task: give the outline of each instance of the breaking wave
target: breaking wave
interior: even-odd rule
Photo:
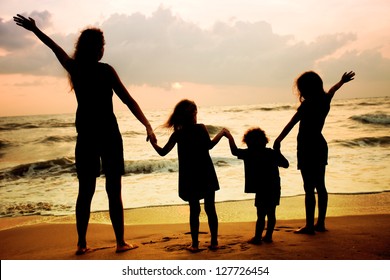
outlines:
[[[55,204],[47,202],[29,202],[25,203],[21,203],[2,205],[0,207],[0,217],[12,217],[19,216],[40,215],[49,215],[62,214],[67,212],[73,208],[72,206],[60,204]]]
[[[357,115],[349,118],[353,120],[364,124],[372,124],[383,125],[387,126],[390,125],[390,115],[383,113],[376,113],[372,114],[369,114]]]
[[[336,140],[335,142],[344,146],[349,147],[386,147],[390,146],[390,136],[383,136],[381,137],[366,137],[358,138],[350,140]]]
[[[258,111],[280,111],[291,110],[296,109],[296,107],[291,105],[279,105],[275,106],[266,106],[268,107],[263,106],[247,108],[241,108],[243,107],[237,108],[232,108],[224,110],[223,112],[230,112],[235,113],[239,112]]]
[[[9,181],[24,178],[47,178],[51,176],[60,176],[66,174],[76,174],[76,168],[73,159],[64,157],[64,158],[26,164],[21,165],[11,168],[0,170],[0,180]],[[125,175],[130,176],[136,174],[167,173],[178,172],[178,161],[176,157],[175,159],[161,159],[139,160],[131,160],[125,161]],[[232,159],[230,158],[213,158],[214,165],[219,167],[230,166]]]
[[[11,168],[0,170],[0,180],[13,180],[21,178],[31,178],[40,177],[45,178],[49,176],[56,176],[61,175],[65,173],[71,173],[75,172],[74,161],[68,158],[62,158],[51,160],[39,162],[24,164],[20,165]]]
[[[62,122],[59,120],[47,120],[49,121],[33,122],[25,122],[15,123],[17,122],[12,123],[8,123],[0,124],[0,131],[8,131],[26,129],[48,128],[62,128],[73,127],[75,126],[73,122]]]

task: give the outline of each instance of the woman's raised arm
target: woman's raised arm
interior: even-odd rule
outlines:
[[[27,18],[19,14],[13,17],[13,18],[17,25],[22,27],[32,32],[47,46],[52,50],[63,67],[68,70],[68,63],[71,59],[66,52],[49,37],[44,33],[36,26],[35,21],[31,17]]]

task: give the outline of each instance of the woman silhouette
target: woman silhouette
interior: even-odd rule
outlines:
[[[104,52],[104,36],[101,30],[94,28],[87,29],[82,32],[78,39],[73,57],[68,56],[63,49],[37,27],[34,20],[18,14],[14,19],[16,24],[32,32],[47,46],[53,51],[61,65],[67,70],[72,87],[74,89],[78,105],[76,115],[77,142],[75,151],[76,157],[76,166],[79,184],[79,191],[76,206],[76,216],[78,239],[76,254],[80,255],[85,253],[89,250],[87,246],[86,235],[90,214],[90,208],[96,185],[96,177],[100,177],[100,161],[106,177],[106,189],[109,201],[109,211],[117,242],[116,252],[121,252],[136,248],[138,246],[127,244],[124,240],[124,228],[123,207],[121,195],[121,177],[124,173],[123,145],[121,136],[113,109],[112,97],[114,92],[128,107],[133,114],[146,128],[148,138],[154,139],[153,130],[137,103],[130,95],[122,83],[113,67],[100,61]]]

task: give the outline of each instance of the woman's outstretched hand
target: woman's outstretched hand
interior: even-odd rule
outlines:
[[[36,27],[35,20],[30,17],[28,19],[25,17],[19,14],[13,17],[13,18],[17,25],[22,27],[30,31],[32,31],[37,28]]]

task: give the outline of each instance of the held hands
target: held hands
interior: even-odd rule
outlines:
[[[147,136],[146,141],[150,141],[153,144],[157,143],[157,140],[153,130],[151,127],[147,127]]]
[[[356,72],[351,71],[347,73],[347,72],[344,73],[341,79],[342,82],[345,83],[346,83],[354,79],[355,73]]]
[[[273,145],[273,149],[276,151],[280,151],[281,146],[281,142],[279,140],[275,140]]]
[[[30,17],[28,19],[25,17],[19,14],[16,14],[18,15],[13,17],[13,18],[17,25],[22,27],[30,31],[34,31],[37,27],[36,28],[35,20]]]
[[[221,131],[223,137],[224,136],[229,139],[229,138],[233,137],[232,136],[229,130],[225,128],[224,127]]]
[[[148,135],[146,139],[146,141],[150,141],[152,144],[156,144],[157,143],[157,139],[154,133],[153,133],[149,135]]]

